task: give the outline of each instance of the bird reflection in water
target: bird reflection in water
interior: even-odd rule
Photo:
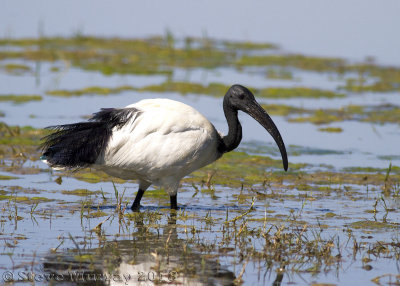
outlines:
[[[131,234],[132,239],[125,240],[107,241],[101,247],[84,250],[71,250],[61,253],[51,254],[46,257],[43,264],[45,272],[52,277],[56,278],[53,282],[65,283],[70,282],[80,285],[149,285],[169,283],[180,285],[234,285],[235,276],[233,272],[226,269],[215,260],[206,258],[190,247],[186,241],[178,237],[176,223],[176,213],[172,211],[167,222],[157,233],[150,231],[143,221],[144,217],[140,215],[136,216],[134,220],[136,231]]]

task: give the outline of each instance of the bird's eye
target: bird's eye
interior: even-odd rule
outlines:
[[[241,92],[238,96],[239,99],[242,100],[244,99],[244,94],[242,93]]]

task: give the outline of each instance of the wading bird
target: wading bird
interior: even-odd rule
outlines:
[[[153,184],[163,187],[170,197],[171,209],[177,209],[177,192],[181,179],[192,172],[217,160],[225,153],[234,150],[242,140],[242,127],[238,119],[238,110],[245,112],[254,118],[271,134],[278,146],[281,153],[284,170],[288,168],[287,154],[284,143],[276,126],[264,109],[257,102],[253,94],[246,88],[240,85],[232,85],[223,98],[223,107],[229,130],[226,136],[220,135],[209,121],[195,109],[183,103],[167,99],[145,99],[124,108],[106,108],[96,113],[86,122],[48,127],[53,133],[45,137],[42,145],[43,155],[41,159],[53,168],[70,169],[77,169],[85,167],[90,167],[101,170],[110,175],[128,180],[133,179],[138,180],[139,188],[135,199],[132,205],[132,210],[138,210],[142,196],[148,187]]]

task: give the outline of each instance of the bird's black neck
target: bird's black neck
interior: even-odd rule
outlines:
[[[222,144],[221,148],[222,153],[229,152],[237,148],[241,141],[242,137],[242,128],[240,123],[238,119],[238,111],[230,105],[226,97],[224,100],[223,107],[226,119],[228,124],[229,130],[227,135],[222,138]]]

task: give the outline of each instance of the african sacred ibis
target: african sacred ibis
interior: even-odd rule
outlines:
[[[163,187],[169,195],[172,209],[177,209],[177,191],[181,179],[192,172],[215,161],[225,153],[234,150],[242,140],[242,128],[238,118],[238,110],[245,112],[259,122],[272,136],[280,149],[284,170],[288,168],[287,154],[284,143],[276,126],[264,109],[257,102],[253,94],[246,88],[240,85],[232,85],[223,98],[223,107],[229,130],[226,136],[220,135],[209,121],[195,109],[183,103],[167,99],[145,99],[124,108],[106,108],[96,113],[86,122],[48,127],[55,131],[44,138],[42,159],[53,168],[75,169],[89,166],[102,171],[110,175],[125,179],[137,179],[139,183],[139,189],[132,205],[133,210],[139,209],[142,196],[148,187],[153,184]]]

